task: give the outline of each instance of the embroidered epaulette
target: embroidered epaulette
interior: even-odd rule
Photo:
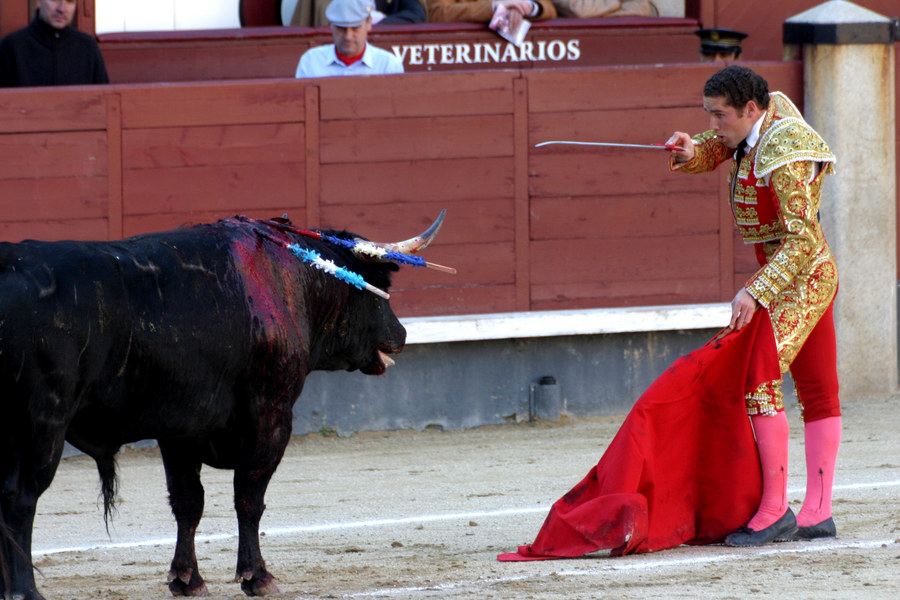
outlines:
[[[797,161],[810,161],[826,163],[826,173],[832,173],[836,159],[828,146],[819,134],[799,116],[799,112],[789,99],[779,92],[772,92],[771,97],[772,106],[766,118],[775,120],[771,126],[765,129],[759,143],[754,166],[754,175],[761,179],[778,168]]]

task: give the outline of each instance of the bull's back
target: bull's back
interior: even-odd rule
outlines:
[[[227,237],[211,225],[113,242],[27,242],[0,245],[0,382],[36,411],[64,419],[86,406],[125,428],[153,422],[155,427],[166,428],[183,417],[186,402],[200,402],[210,421],[227,419],[227,402],[233,381],[245,366],[250,333],[242,283],[235,274]],[[143,431],[121,434],[145,438]]]

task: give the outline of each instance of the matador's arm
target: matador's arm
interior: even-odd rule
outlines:
[[[809,161],[797,161],[775,169],[771,174],[770,187],[778,199],[780,217],[785,233],[778,248],[767,262],[746,284],[746,289],[761,305],[768,308],[769,304],[779,293],[790,285],[795,277],[806,265],[823,242],[821,229],[817,221],[819,202],[818,194],[811,193],[810,186],[816,163]]]

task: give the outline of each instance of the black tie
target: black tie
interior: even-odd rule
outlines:
[[[732,208],[734,205],[734,198],[737,181],[740,169],[740,162],[746,153],[745,151],[746,139],[740,142],[734,155],[735,163],[736,163],[731,188],[731,196]]]
[[[746,154],[746,149],[745,151],[746,143],[746,139],[739,143],[734,156],[736,162],[739,164],[742,159]]]

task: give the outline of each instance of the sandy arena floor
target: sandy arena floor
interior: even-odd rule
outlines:
[[[496,563],[495,555],[532,541],[551,503],[578,481],[598,459],[623,417],[495,427],[449,432],[386,432],[339,438],[315,435],[294,439],[268,491],[262,551],[281,588],[279,599],[345,598],[555,599],[620,598],[814,598],[895,599],[900,597],[900,443],[898,431],[900,396],[844,399],[844,434],[835,488],[836,541],[791,543],[741,550],[721,546],[689,547],[623,558],[599,558],[523,563]],[[34,541],[38,586],[49,600],[141,600],[170,598],[165,582],[176,530],[167,503],[162,465],[156,450],[131,450],[120,455],[121,504],[107,537],[97,499],[99,485],[93,461],[83,457],[67,458],[39,505]],[[203,478],[207,493],[206,512],[198,533],[198,559],[213,598],[244,598],[233,582],[236,546],[230,472],[205,468]],[[802,499],[804,476],[802,435],[797,415],[790,412],[792,430],[790,495],[796,511]]]

